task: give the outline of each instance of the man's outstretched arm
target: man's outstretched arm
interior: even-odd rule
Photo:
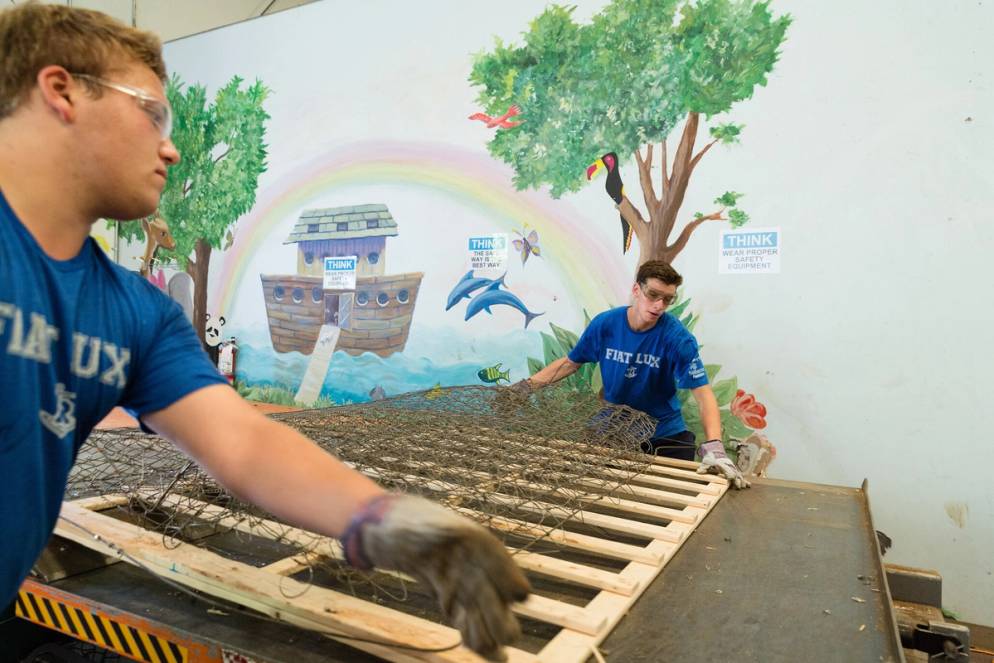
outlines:
[[[568,377],[576,372],[582,364],[571,361],[567,356],[554,361],[542,369],[526,380],[531,386],[538,387],[542,387],[552,384]]]
[[[404,572],[431,586],[450,621],[461,631],[466,645],[488,658],[501,659],[502,646],[516,639],[520,629],[509,604],[526,599],[530,589],[527,579],[495,536],[476,523],[421,497],[388,493],[371,480],[348,467],[295,430],[262,416],[227,385],[212,385],[188,394],[168,407],[143,417],[146,424],[172,441],[204,467],[220,483],[241,498],[254,503],[296,526],[341,539],[347,561],[358,568],[376,567]]]
[[[370,479],[348,467],[295,430],[262,415],[227,385],[213,385],[193,392],[166,408],[143,417],[145,424],[170,440],[194,459],[220,483],[238,497],[258,505],[275,515],[305,529],[330,536],[341,536],[354,513],[384,490]]]
[[[735,488],[746,488],[750,485],[741,472],[726,454],[722,440],[720,412],[717,400],[710,385],[706,384],[691,390],[699,409],[701,420],[707,440],[698,448],[698,453],[701,457],[701,464],[697,472],[718,474],[723,476],[730,481]]]
[[[698,407],[702,424],[705,434],[707,440],[722,440],[720,413],[718,403],[713,391],[709,383],[702,386],[692,389],[691,392],[694,397]]]

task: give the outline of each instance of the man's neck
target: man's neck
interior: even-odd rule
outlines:
[[[637,318],[635,306],[630,304],[626,312],[627,319],[630,329],[636,332],[641,332],[649,330],[658,323],[658,319],[640,323]]]
[[[54,152],[46,149],[45,140],[37,141],[37,133],[11,131],[16,128],[8,125],[0,133],[0,190],[17,217],[47,255],[56,260],[69,260],[79,253],[96,219],[85,213],[73,173],[72,166],[59,159],[53,158]],[[33,145],[26,139],[33,135],[37,142]]]

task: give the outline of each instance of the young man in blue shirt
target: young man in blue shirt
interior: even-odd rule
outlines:
[[[172,441],[233,493],[300,527],[342,539],[347,559],[355,566],[402,570],[428,583],[470,647],[493,658],[519,631],[509,604],[526,598],[529,584],[499,541],[480,526],[422,498],[389,493],[336,459],[299,433],[261,415],[237,395],[209,362],[181,309],[148,283],[108,260],[88,234],[98,218],[137,219],[155,212],[170,167],[181,159],[169,136],[173,116],[163,88],[166,76],[159,40],[97,12],[29,2],[0,12],[0,390],[6,401],[0,412],[0,528],[6,539],[0,550],[0,607],[9,603],[54,529],[71,465],[92,428],[117,404],[132,410],[146,426]]]
[[[724,475],[737,488],[749,487],[749,483],[725,453],[721,438],[720,412],[699,353],[697,341],[676,317],[666,313],[666,308],[675,301],[678,287],[683,278],[666,262],[654,260],[645,262],[639,269],[632,290],[632,305],[602,312],[592,320],[568,356],[551,363],[526,381],[525,387],[542,387],[572,375],[584,362],[599,362],[604,386],[604,398],[611,403],[628,406],[651,415],[658,421],[654,435],[643,443],[643,450],[649,453],[688,460],[695,459],[695,435],[687,430],[681,414],[677,388],[689,389],[697,403],[707,440],[696,453],[702,458],[699,471]]]

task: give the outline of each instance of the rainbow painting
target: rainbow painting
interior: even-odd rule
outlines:
[[[258,275],[246,273],[253,256],[273,242],[284,239],[271,237],[274,229],[334,190],[373,184],[420,188],[476,209],[495,222],[495,232],[511,232],[525,226],[536,230],[542,238],[543,257],[554,262],[561,275],[562,286],[574,301],[594,312],[619,303],[630,284],[631,268],[613,245],[608,247],[598,234],[582,231],[587,218],[566,201],[553,199],[544,191],[516,191],[511,182],[512,171],[483,153],[447,145],[405,142],[359,142],[340,146],[282,175],[277,182],[263,189],[253,210],[239,221],[232,247],[222,255],[223,262],[209,292],[210,310],[229,312],[245,277],[256,281]]]

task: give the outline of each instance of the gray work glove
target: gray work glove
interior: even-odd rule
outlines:
[[[510,607],[510,603],[526,600],[531,588],[525,576],[499,541],[482,526],[422,497],[392,493],[375,498],[354,517],[342,538],[346,559],[352,566],[361,569],[378,568],[403,572],[430,586],[439,600],[441,609],[454,626],[459,629],[467,646],[490,660],[505,660],[503,645],[510,643],[520,635],[520,626]]]
[[[732,483],[735,488],[740,489],[751,487],[741,472],[726,454],[723,443],[718,439],[707,441],[701,445],[697,452],[701,459],[701,463],[697,470],[698,474],[709,473],[723,476]]]

